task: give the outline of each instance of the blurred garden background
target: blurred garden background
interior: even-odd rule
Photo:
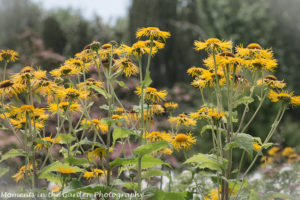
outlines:
[[[280,80],[284,77],[290,91],[300,94],[300,0],[294,0],[158,0],[111,0],[108,7],[106,0],[85,0],[83,4],[90,4],[87,8],[81,5],[83,1],[75,0],[65,2],[74,2],[61,6],[55,6],[54,0],[50,5],[51,0],[0,0],[0,49],[14,49],[20,53],[20,60],[9,68],[10,72],[16,72],[25,65],[38,66],[49,71],[63,63],[68,58],[79,52],[88,44],[95,40],[104,43],[114,40],[120,44],[128,44],[134,42],[136,29],[142,27],[155,26],[172,34],[165,47],[153,60],[151,68],[151,74],[154,87],[169,89],[169,99],[179,104],[178,113],[191,111],[200,106],[202,102],[195,89],[189,85],[191,81],[187,75],[186,70],[194,65],[198,67],[202,65],[201,61],[205,54],[194,51],[193,40],[203,40],[213,37],[226,40],[231,40],[236,44],[243,42],[244,47],[250,43],[257,42],[264,48],[272,48],[279,63],[276,75]],[[282,148],[288,146],[293,147],[299,153],[300,129],[300,109],[289,110],[272,140]],[[274,107],[269,101],[257,117],[249,131],[250,135],[265,137],[267,132],[266,124],[271,124],[275,111]],[[210,137],[204,135],[193,151],[206,152],[211,148],[206,141]],[[1,134],[0,149],[7,149],[12,147],[5,134]],[[133,93],[127,94],[123,91],[123,98],[133,98]],[[201,126],[193,134],[200,134]],[[176,159],[183,160],[183,156],[179,154]],[[163,128],[165,124],[157,124]],[[95,12],[98,8],[103,11]]]

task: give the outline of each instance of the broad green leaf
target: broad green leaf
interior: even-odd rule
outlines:
[[[127,85],[122,81],[116,81],[118,85],[126,89],[128,89]]]
[[[165,141],[159,141],[161,142],[147,144],[137,147],[134,151],[134,153],[141,157],[145,155],[145,154],[149,154],[160,150],[164,148],[168,147],[168,143]]]
[[[216,131],[217,130],[217,126],[213,125],[214,126],[210,125],[206,125],[202,127],[200,134],[202,135],[205,131],[210,130],[215,130]],[[226,131],[222,128],[219,127],[218,129],[222,132],[225,133]]]
[[[76,141],[76,138],[70,134],[64,134],[60,133],[58,137],[62,138],[61,139],[60,142],[64,144],[69,144],[72,143],[75,139]]]
[[[158,176],[164,176],[170,178],[170,176],[166,173],[162,171],[157,169],[152,169],[154,170],[149,170],[142,173],[142,178],[148,178]]]
[[[8,152],[1,156],[1,158],[0,162],[1,162],[9,158],[12,158],[18,156],[26,156],[26,152],[24,150],[20,149],[13,149],[9,151]]]
[[[253,142],[255,141],[254,137],[248,134],[242,133],[238,133],[233,141],[225,146],[224,149],[224,150],[228,150],[232,148],[239,148],[245,150],[251,157],[253,153]]]
[[[138,187],[138,183],[125,182],[125,184],[124,182],[122,186],[125,187],[130,190],[136,190]]]
[[[157,190],[153,196],[148,199],[149,200],[186,200],[187,193],[185,192],[165,192],[161,190]]]
[[[214,170],[218,171],[222,170],[223,165],[221,161],[222,160],[217,160],[215,156],[210,154],[204,154],[200,153],[198,154],[193,156],[185,161],[183,164],[194,163],[195,163],[199,164],[199,168],[203,169],[206,168],[211,169],[209,170]]]
[[[234,100],[233,107],[234,108],[235,108],[242,104],[247,105],[253,102],[254,100],[252,97],[248,96],[245,96],[241,97],[242,98],[236,100],[235,102]]]
[[[89,161],[85,158],[80,158],[71,157],[67,158],[63,161],[65,162],[72,166],[73,165],[89,166]]]
[[[142,169],[146,169],[151,168],[158,165],[167,165],[165,166],[172,167],[167,163],[166,163],[159,159],[152,157],[154,156],[148,155],[146,155],[142,157],[141,167]],[[136,157],[132,158],[117,158],[112,162],[110,163],[110,167],[122,166],[129,165],[133,165],[137,166],[138,164],[138,158]]]
[[[105,99],[111,98],[111,95],[108,93],[103,89],[95,85],[91,86],[91,88],[92,88],[97,92],[102,95]]]
[[[52,182],[58,185],[62,185],[61,178],[61,176],[59,175],[54,174],[50,172],[48,173],[44,173],[39,176],[39,179],[45,179],[50,182]]]
[[[117,139],[129,137],[127,136],[135,134],[134,132],[128,129],[120,127],[116,127],[115,129],[114,127],[113,136],[113,146],[115,146],[115,143]]]
[[[38,173],[39,177],[41,177],[50,172],[56,171],[57,172],[60,167],[72,167],[75,171],[76,172],[83,172],[84,170],[78,167],[74,166],[70,166],[70,165],[66,163],[62,163],[58,161],[55,162],[45,167],[40,171]]]
[[[84,139],[79,142],[80,143],[74,143],[76,144],[72,145],[71,149],[73,149],[75,147],[79,145],[91,145],[89,146],[95,145],[93,146],[99,147],[106,148],[104,145],[98,142],[94,142],[89,140],[86,138],[84,138]]]
[[[6,168],[0,167],[0,178],[4,175],[9,171],[9,168]]]

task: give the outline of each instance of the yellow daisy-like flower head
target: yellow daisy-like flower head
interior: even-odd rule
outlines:
[[[67,100],[72,101],[70,100],[75,101],[79,99],[79,98],[86,99],[89,93],[88,91],[73,89],[75,88],[67,88],[57,91],[58,97],[64,100],[64,99]]]
[[[146,139],[150,142],[155,142],[164,141],[162,140],[169,142],[171,142],[172,138],[173,138],[171,134],[164,132],[155,131],[151,132],[147,132],[146,135]]]
[[[269,150],[268,151],[268,155],[273,156],[275,156],[279,154],[280,150],[281,149],[277,147],[273,147]]]
[[[258,151],[261,150],[262,146],[261,148],[261,145],[256,142],[254,142],[253,145],[254,150]]]
[[[127,58],[119,58],[121,59],[117,60],[115,66],[117,69],[118,70],[122,71],[123,75],[124,73],[126,77],[129,77],[133,75],[137,75],[139,72],[139,68],[133,63],[131,59]]]
[[[225,116],[225,112],[220,112],[216,109],[212,108],[211,109],[210,108],[206,114],[208,114],[206,115],[212,118],[213,120],[218,121],[224,116]]]
[[[279,89],[284,89],[282,88],[286,87],[286,83],[282,82],[284,81],[279,81],[275,76],[271,75],[266,75],[268,76],[264,77],[263,82],[262,80],[258,80],[257,83],[257,85],[262,85],[264,84],[272,88]]]
[[[190,133],[188,134],[180,133],[178,134],[177,134],[171,142],[172,146],[173,144],[174,149],[176,149],[178,151],[182,149],[188,149],[193,145],[196,143],[196,139],[190,135],[192,134]]]
[[[54,114],[58,112],[59,110],[59,113],[65,113],[66,111],[71,112],[76,112],[80,111],[81,108],[79,104],[75,103],[73,103],[70,105],[69,105],[70,103],[68,102],[61,102],[60,104],[59,102],[58,109],[57,108],[57,104],[50,104],[49,106],[49,110]]]
[[[99,147],[97,148],[92,151],[88,153],[88,158],[89,160],[104,159],[106,154],[106,150],[103,148]]]
[[[273,102],[280,102],[286,104],[288,104],[292,106],[299,106],[300,104],[300,96],[295,96],[294,97],[293,92],[282,91],[278,93],[273,90],[270,90],[269,95],[268,93],[268,98]]]
[[[18,182],[23,179],[24,179],[24,177],[27,170],[27,175],[30,176],[31,176],[30,170],[31,172],[33,169],[33,167],[31,163],[30,166],[28,164],[25,168],[25,165],[20,168],[16,174],[11,177],[14,178],[16,182]]]
[[[171,124],[176,124],[177,127],[181,125],[183,125],[187,127],[191,126],[195,126],[196,124],[196,120],[195,120],[187,115],[183,113],[181,114],[180,114],[176,117],[171,117],[168,119]]]
[[[13,62],[17,61],[19,59],[19,55],[18,52],[17,52],[13,50],[1,50],[0,53],[0,61],[4,60],[6,63]]]
[[[187,71],[187,73],[193,77],[196,76],[196,77],[201,75],[203,70],[205,70],[203,68],[192,66],[194,67],[189,68]]]
[[[147,100],[151,102],[148,102],[149,104],[157,102],[157,103],[161,101],[162,100],[164,101],[166,97],[167,93],[167,91],[165,90],[159,91],[156,89],[151,87],[147,87],[147,91],[145,92],[145,89],[143,89],[143,93],[145,93],[145,98]],[[135,92],[140,98],[142,94],[142,91],[140,87],[137,87]]]
[[[294,150],[290,147],[287,147],[283,149],[282,155],[284,156],[288,156],[292,154],[293,152],[294,154]]]
[[[178,106],[178,104],[174,102],[166,102],[165,104],[164,102],[164,107],[170,112],[174,111]]]
[[[106,134],[108,131],[108,124],[102,123],[100,120],[96,119],[92,119],[91,121],[84,119],[81,123],[82,125],[86,125],[90,127],[91,130],[93,130],[93,126],[92,128],[93,125],[96,129],[97,130],[101,130],[102,135],[103,134]]]
[[[216,38],[211,38],[203,42],[199,41],[195,41],[194,43],[195,47],[195,50],[199,51],[204,49],[209,52],[212,52],[214,50],[218,52],[223,51],[228,51],[232,49],[232,41],[222,41]]]
[[[16,84],[10,80],[7,80],[0,82],[0,96],[5,97],[12,97],[14,95],[18,94],[20,92],[19,89],[18,84]]]
[[[163,39],[164,41],[172,35],[170,33],[165,31],[161,31],[159,28],[155,27],[148,27],[146,28],[139,28],[136,33],[136,37],[139,38],[144,37],[142,36],[149,37],[151,39]]]
[[[51,72],[50,70],[50,74],[54,77],[64,77],[68,76],[77,75],[80,73],[80,68],[72,66],[73,65],[67,64],[69,65],[62,65],[60,68],[52,70]]]

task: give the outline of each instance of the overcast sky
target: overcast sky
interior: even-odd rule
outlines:
[[[128,8],[130,4],[131,0],[33,0],[31,1],[39,3],[42,7],[46,9],[65,8],[72,7],[78,9],[78,8],[82,10],[82,13],[85,18],[91,18],[96,14],[102,17],[102,19],[106,22],[111,22],[113,23],[115,19],[119,17],[126,16]]]

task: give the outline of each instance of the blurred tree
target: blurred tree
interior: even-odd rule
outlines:
[[[51,49],[55,52],[62,54],[67,42],[65,35],[61,28],[60,24],[58,22],[55,17],[51,16],[48,16],[43,22],[42,38],[44,43],[45,47]]]
[[[1,26],[0,33],[0,44],[1,48],[10,48],[18,50],[18,41],[16,40],[16,36],[21,33],[25,31],[26,28],[30,28],[36,30],[40,30],[41,23],[40,22],[41,11],[39,7],[28,0],[0,0],[0,28]]]

